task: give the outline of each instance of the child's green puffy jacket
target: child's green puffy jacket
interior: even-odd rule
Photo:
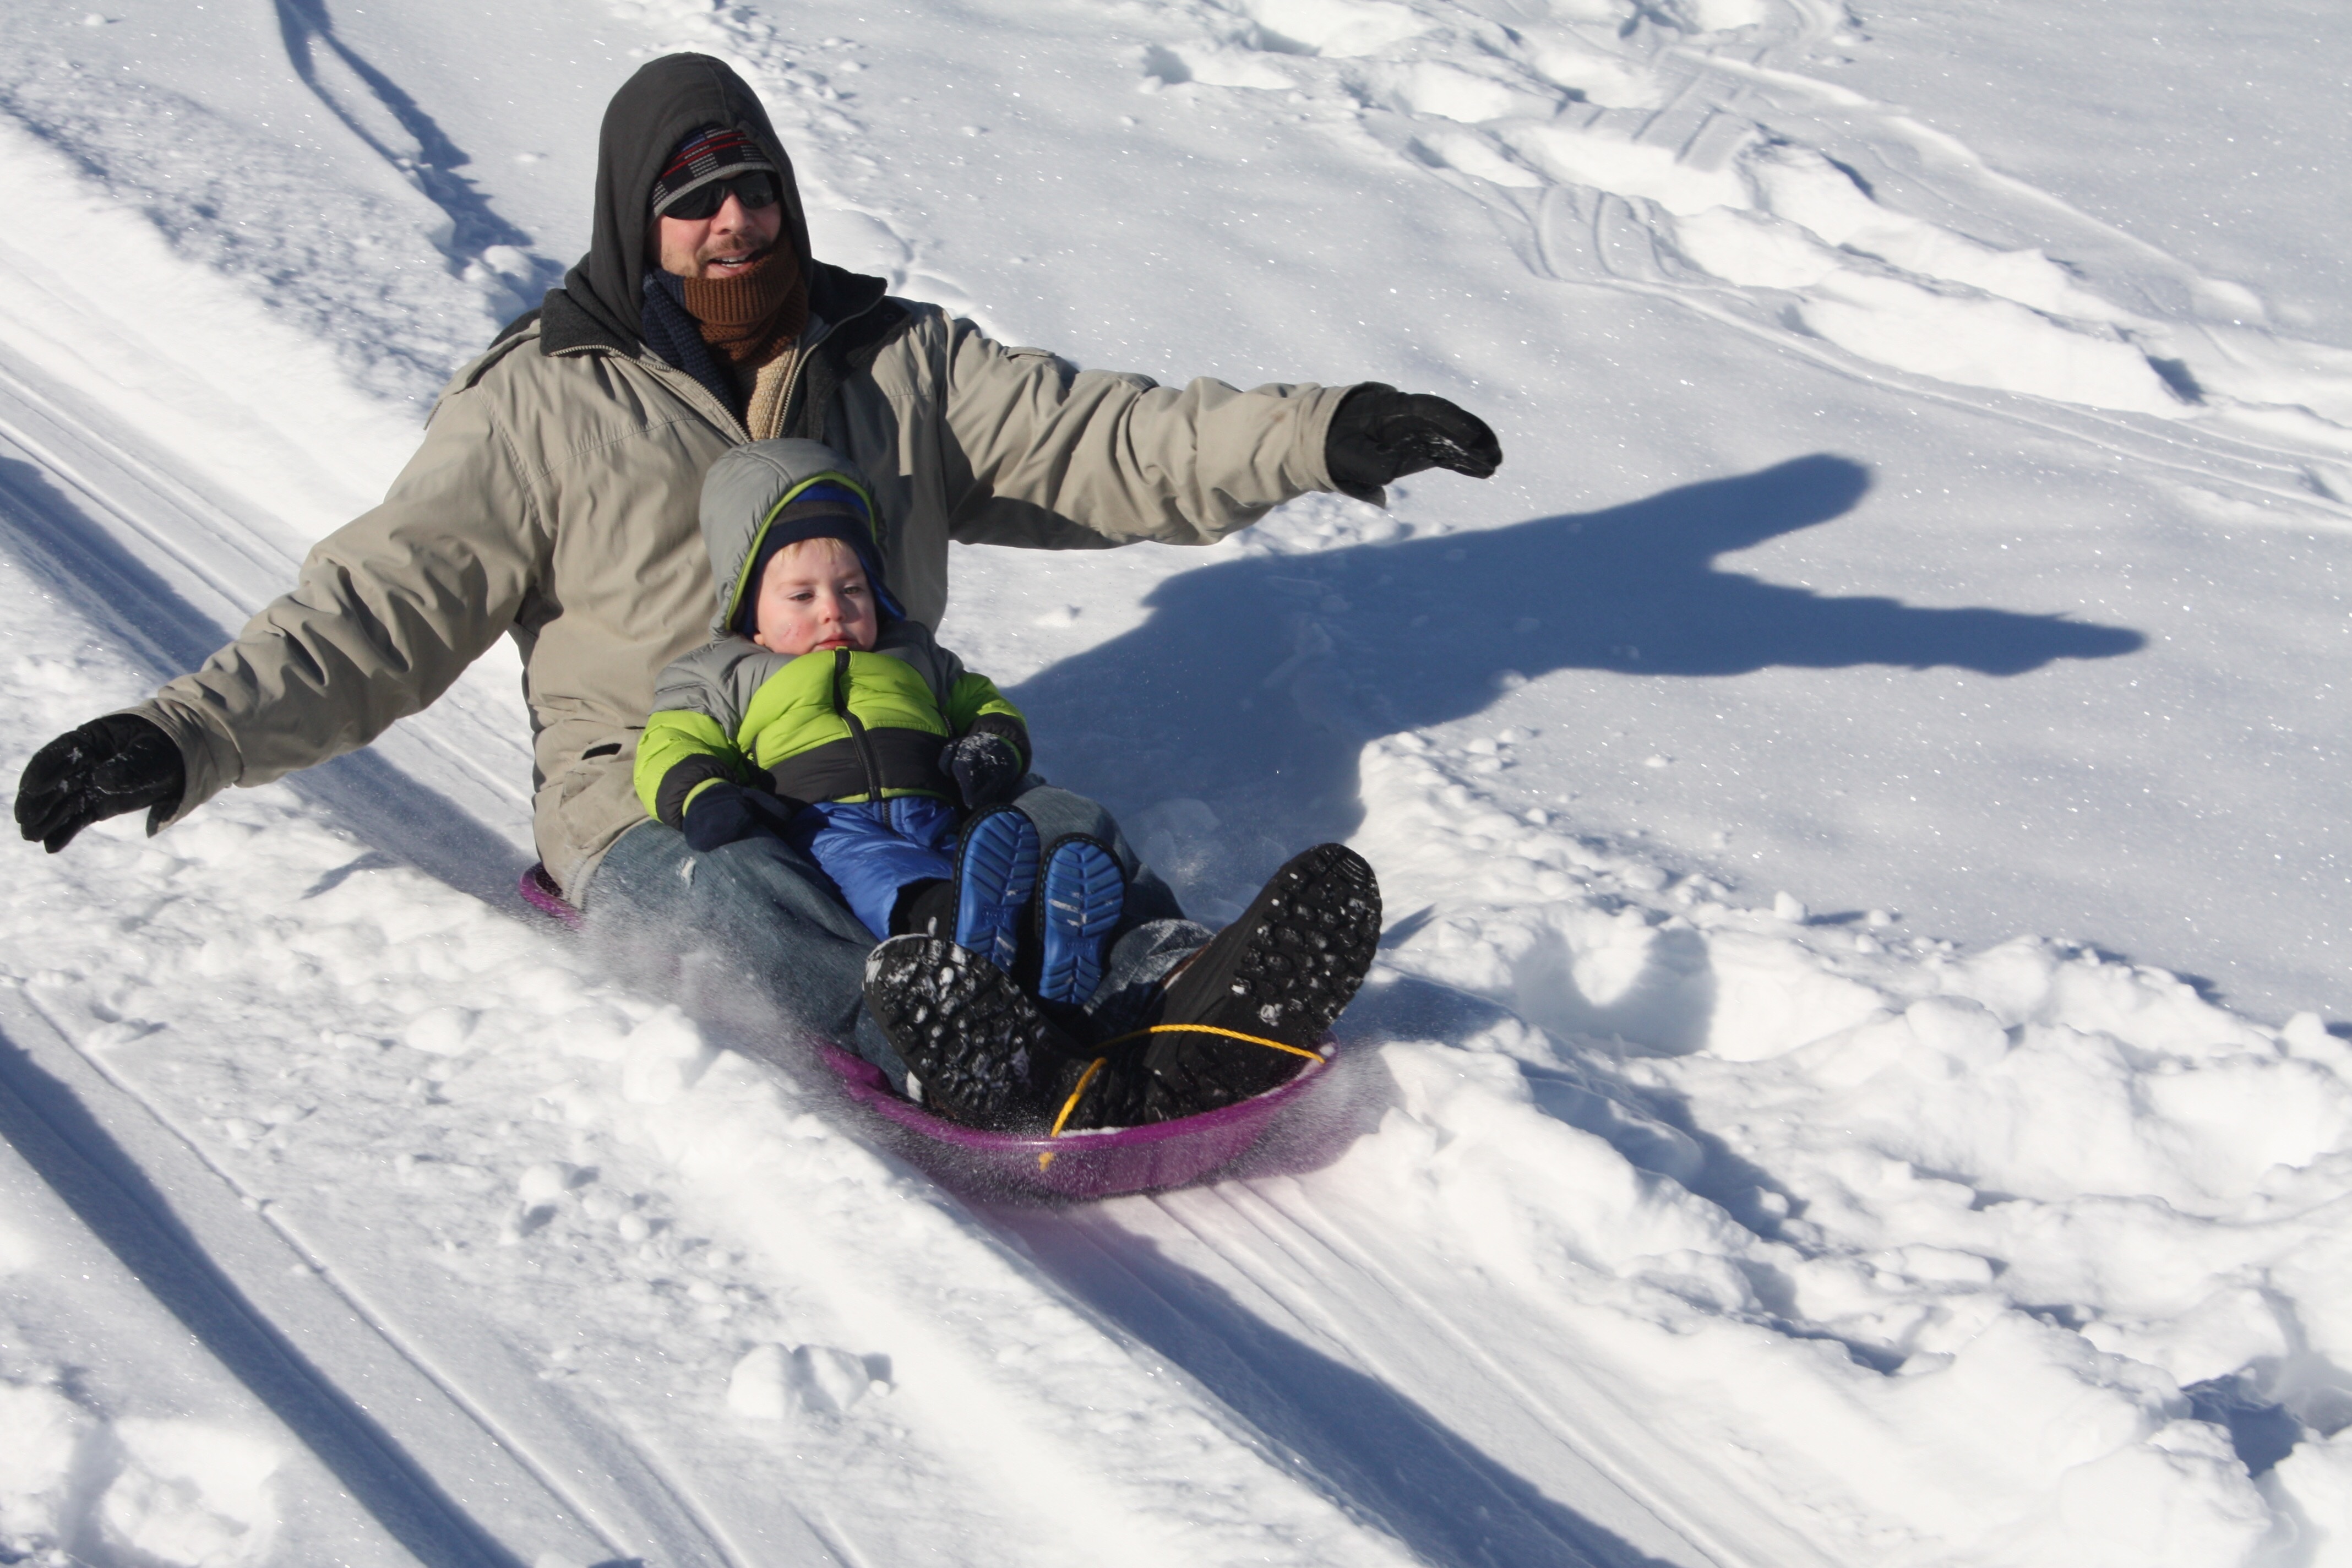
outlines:
[[[719,593],[712,641],[665,668],[637,752],[634,784],[648,813],[675,828],[693,795],[715,781],[767,784],[792,801],[808,802],[929,794],[957,800],[957,791],[939,764],[948,741],[978,729],[996,731],[1013,742],[1025,769],[1032,756],[1022,714],[986,677],[970,671],[919,623],[887,615],[873,651],[822,650],[794,657],[774,653],[728,629],[751,585],[747,571],[770,527],[801,492],[828,482],[867,495],[863,476],[833,451],[813,441],[770,441],[735,449],[714,465],[703,488],[702,525]]]

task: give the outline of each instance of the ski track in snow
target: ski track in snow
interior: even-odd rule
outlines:
[[[217,803],[157,840],[114,822],[53,860],[26,854],[0,913],[0,1552],[99,1563],[992,1562],[1309,1563],[2317,1564],[2342,1561],[2352,1503],[2351,1050],[2314,1013],[2258,1024],[2163,971],[2054,939],[1962,949],[1871,912],[1748,907],[1698,851],[1597,833],[1517,791],[1538,738],[1349,679],[1350,605],[1463,552],[1412,487],[1397,517],[1325,499],[1291,507],[1202,571],[1196,596],[1245,563],[1288,651],[1243,683],[1265,724],[1312,730],[1319,772],[1234,781],[1250,747],[1163,757],[1055,659],[1115,642],[1192,561],[1139,550],[1097,566],[960,556],[960,646],[1065,721],[1053,733],[1202,911],[1226,916],[1300,831],[1336,821],[1380,868],[1392,921],[1320,1123],[1213,1187],[1057,1210],[963,1203],[912,1169],[776,1042],[631,989],[599,955],[520,919],[507,889],[526,856],[524,721],[504,654],[362,757]],[[754,7],[623,3],[574,15],[617,53],[702,47],[736,59],[776,111],[828,251],[1019,337],[1063,324],[949,244],[955,192],[868,150],[892,109],[859,89],[871,62],[1001,35],[1139,101],[1215,114],[1318,171],[1385,169],[1474,213],[1528,277],[1665,307],[1846,380],[2342,531],[2352,356],[2273,330],[2255,298],[1987,167],[1948,134],[1817,74],[1871,44],[1866,18],[1822,1],[1177,0],[1024,19],[973,5],[814,41]],[[503,212],[450,82],[314,0],[289,0],[173,36],[194,65],[100,92],[104,35],[158,16],[92,20],[87,59],[32,26],[0,86],[0,195],[49,219],[46,248],[0,236],[0,574],[10,775],[36,742],[196,660],[290,575],[305,541],[368,503],[414,440],[410,408],[567,254]],[[2042,660],[2119,652],[2117,627],[2013,615],[2000,629]],[[1015,113],[985,68],[957,112],[979,149]],[[1794,507],[1864,481],[1819,457],[1783,473]],[[103,282],[58,264],[76,253],[116,258]]]

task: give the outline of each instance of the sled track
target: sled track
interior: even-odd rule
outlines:
[[[413,1556],[434,1568],[513,1568],[554,1550],[575,1559],[741,1568],[752,1560],[728,1546],[683,1486],[609,1425],[558,1405],[519,1367],[508,1389],[467,1389],[262,1200],[245,1190],[159,1108],[83,1055],[19,993],[0,1001],[0,1134],[225,1367],[258,1397]],[[812,1535],[799,1562],[839,1560]]]
[[[1694,1509],[1686,1468],[1643,1436],[1637,1413],[1610,1393],[1599,1375],[1539,1389],[1394,1268],[1379,1238],[1318,1204],[1306,1183],[1276,1176],[1065,1210],[997,1209],[991,1220],[1024,1244],[1061,1287],[1204,1385],[1350,1505],[1381,1522],[1427,1562],[1633,1568],[1734,1568],[1828,1561],[1774,1521],[1716,1496]],[[1726,1523],[1736,1523],[1745,1547],[1724,1540]]]

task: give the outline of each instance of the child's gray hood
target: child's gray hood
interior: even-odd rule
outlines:
[[[745,595],[751,590],[747,571],[769,527],[788,502],[824,480],[843,485],[863,499],[865,531],[872,542],[868,573],[885,564],[869,481],[856,463],[822,442],[805,439],[772,439],[735,447],[718,459],[706,473],[700,501],[700,524],[712,565],[718,604],[712,627],[713,637],[728,637]],[[877,576],[873,584],[877,603],[894,616],[898,612],[884,581]]]

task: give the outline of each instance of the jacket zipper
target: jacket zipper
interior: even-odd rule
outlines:
[[[842,321],[827,321],[814,338],[803,341],[793,350],[795,360],[783,396],[779,416],[779,427],[787,430],[791,428],[797,404],[804,389],[809,365],[818,347],[842,327],[879,307],[881,300],[877,299],[874,304]]]
[[[850,709],[848,699],[848,680],[851,649],[837,648],[833,685],[833,700],[835,712],[847,724],[868,781],[867,802],[879,805],[883,797],[878,764],[866,731],[861,721]]]

